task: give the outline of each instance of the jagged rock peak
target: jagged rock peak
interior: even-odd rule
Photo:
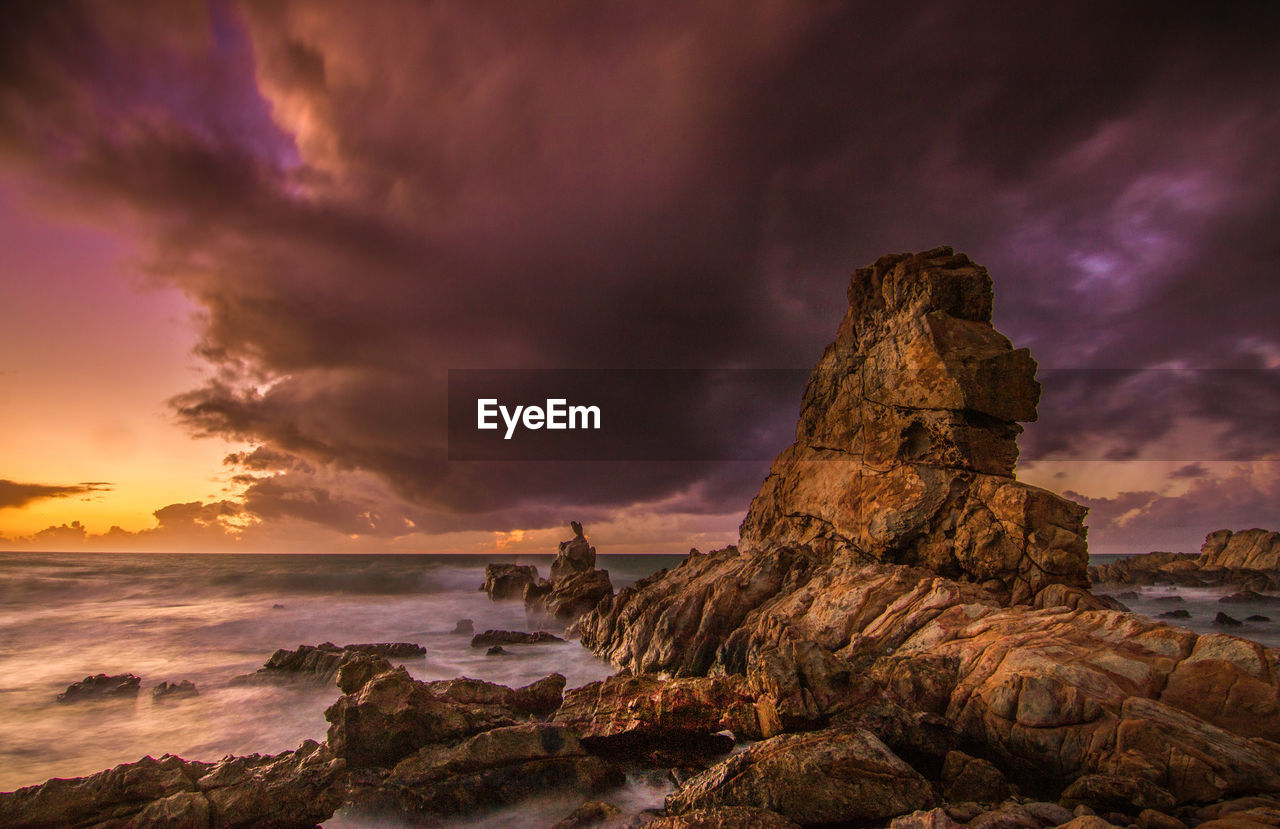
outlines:
[[[1054,494],[1013,480],[1020,421],[1034,421],[1040,392],[1034,361],[1027,349],[1017,349],[991,325],[993,281],[985,268],[946,247],[921,253],[889,255],[854,273],[848,291],[850,308],[812,374],[803,401],[794,444],[779,455],[741,526],[740,548],[750,551],[806,544],[823,555],[851,555],[859,560],[921,565],[947,576],[982,582],[1015,601],[1027,601],[1047,584],[1086,585],[1085,509]]]

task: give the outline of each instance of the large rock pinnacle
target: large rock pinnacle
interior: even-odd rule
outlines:
[[[1034,421],[1040,389],[1028,350],[1016,349],[991,325],[992,281],[985,268],[946,247],[922,253],[891,255],[855,272],[848,290],[849,309],[809,380],[793,445],[780,454],[742,524],[740,548],[746,551],[805,545],[819,553],[866,561],[919,565],[949,577],[978,582],[1016,602],[1028,601],[1049,583],[1086,586],[1085,508],[1047,491],[1013,480],[1020,421]]]

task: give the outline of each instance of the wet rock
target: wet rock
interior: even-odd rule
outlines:
[[[823,556],[918,565],[965,580],[997,583],[1013,601],[1024,602],[1049,583],[1087,587],[1083,507],[1013,479],[1019,421],[1035,420],[1040,388],[1034,378],[1036,364],[1026,349],[1016,350],[991,324],[992,286],[988,271],[947,247],[923,253],[887,256],[855,273],[848,290],[850,307],[835,337],[812,374],[804,397],[795,443],[778,457],[742,523],[740,547],[750,551],[805,545]]]
[[[459,635],[474,635],[474,624],[472,619],[462,619],[457,621],[452,633]]]
[[[475,635],[471,641],[471,647],[476,648],[497,645],[520,644],[532,645],[565,641],[565,640],[546,631],[539,631],[531,633],[525,632],[498,630],[488,630],[480,634]]]
[[[1280,603],[1280,597],[1272,596],[1264,594],[1251,590],[1246,590],[1227,595],[1217,600],[1221,603],[1252,603],[1275,604]]]
[[[509,652],[504,649],[501,645],[493,645],[486,650],[486,656],[495,656],[508,655]]]
[[[531,565],[497,564],[486,565],[485,581],[481,589],[492,600],[521,599],[526,585],[537,583],[538,577],[536,567]]]
[[[803,824],[883,821],[935,805],[929,783],[870,733],[854,729],[830,729],[822,731],[776,736],[753,745],[688,780],[682,788],[667,798],[667,812],[678,815],[698,809],[728,806],[744,806],[768,809]]]
[[[642,829],[798,829],[799,825],[794,821],[770,810],[752,807],[734,806],[728,806],[704,809],[696,809],[677,815],[664,816],[643,824]]]
[[[187,679],[176,683],[162,682],[153,688],[151,693],[154,700],[164,700],[186,698],[198,696],[198,691],[195,684]]]
[[[524,593],[526,611],[532,619],[551,619],[566,625],[570,624],[586,613],[596,608],[602,600],[613,595],[614,590],[607,570],[568,571],[556,581],[541,585],[531,585]]]
[[[1180,604],[1185,602],[1183,597],[1175,595],[1165,596],[1154,599],[1154,602],[1160,604]]]
[[[944,786],[943,793],[948,800],[962,802],[999,803],[1010,795],[1010,788],[1004,776],[997,767],[985,760],[956,751],[947,753],[941,775]]]
[[[429,745],[402,759],[378,785],[357,787],[351,797],[352,808],[359,813],[418,822],[427,817],[456,816],[511,804],[535,795],[570,792],[585,794],[596,793],[625,782],[621,771],[601,759],[587,754],[571,731],[561,726],[529,723],[486,730],[454,745]]]
[[[1158,618],[1185,619],[1191,618],[1191,613],[1185,609],[1178,609],[1176,610],[1168,611],[1158,614]]]
[[[335,681],[340,669],[346,662],[362,657],[378,657],[390,659],[404,659],[424,656],[427,649],[414,643],[375,643],[339,645],[327,642],[315,646],[303,645],[294,650],[278,649],[257,672],[232,678],[231,685],[271,684],[282,682],[304,682],[319,685],[327,685]]]
[[[343,799],[344,765],[324,746],[308,740],[295,751],[269,756],[229,757],[217,763],[190,762],[168,754],[157,760],[149,757],[83,778],[53,779],[39,785],[0,794],[0,825],[14,829],[86,826],[210,826],[214,827],[267,826],[288,829],[309,829],[330,818]]]
[[[592,753],[657,766],[705,765],[701,760],[728,752],[735,740],[720,733],[727,730],[740,739],[759,739],[765,735],[756,701],[748,692],[742,677],[715,677],[667,680],[643,676],[616,676],[569,691],[552,721],[571,727]]]
[[[324,712],[330,724],[327,740],[333,751],[353,768],[388,767],[425,746],[455,742],[495,728],[510,726],[533,716],[542,716],[558,707],[565,677],[555,674],[519,690],[468,678],[426,683],[411,678],[401,666],[366,681],[356,692],[343,695]]]
[[[55,699],[57,703],[70,703],[109,699],[126,699],[135,698],[139,692],[141,679],[133,674],[110,675],[99,674],[85,677],[83,680],[70,684],[65,691],[57,695]]]
[[[393,665],[384,657],[360,653],[344,661],[339,667],[336,678],[336,684],[343,693],[348,694],[356,692],[374,677],[391,670]]]
[[[1250,622],[1259,622],[1263,623],[1270,622],[1271,618],[1267,616],[1259,614],[1254,614],[1246,617],[1245,621]]]
[[[1223,612],[1218,612],[1214,619],[1214,624],[1226,627],[1240,627],[1243,623]]]
[[[552,826],[551,829],[587,829],[591,828],[621,825],[622,811],[612,804],[602,800],[592,800],[584,803],[572,813]]]

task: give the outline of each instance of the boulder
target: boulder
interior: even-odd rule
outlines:
[[[469,636],[474,634],[474,627],[473,620],[469,619],[462,619],[457,621],[452,633],[459,635],[467,635]]]
[[[134,699],[140,690],[141,679],[133,674],[110,675],[99,674],[86,677],[82,680],[69,685],[66,690],[56,696],[55,701],[59,703],[71,703],[109,699]]]
[[[941,775],[944,786],[943,792],[947,800],[961,802],[1000,803],[1011,794],[1009,785],[1000,770],[988,761],[957,751],[951,751],[946,756]]]
[[[452,745],[430,745],[401,760],[380,783],[355,787],[351,797],[352,810],[362,814],[421,823],[426,818],[452,817],[508,805],[533,796],[570,792],[582,794],[596,793],[624,782],[624,776],[617,768],[585,752],[571,731],[561,726],[542,724],[525,724],[491,729]]]
[[[552,720],[571,728],[591,752],[614,758],[658,766],[683,766],[729,751],[735,739],[757,739],[767,735],[760,722],[771,723],[768,712],[762,716],[742,677],[712,677],[666,681],[656,677],[616,675],[602,681],[591,683],[568,692]],[[733,737],[720,733],[728,730]]]
[[[324,712],[330,724],[327,741],[333,751],[353,768],[389,767],[425,746],[459,741],[485,731],[517,724],[531,716],[543,716],[558,707],[565,677],[554,674],[519,690],[468,678],[425,683],[411,678],[402,666],[369,679],[356,691],[343,695]]]
[[[538,577],[536,568],[531,565],[499,564],[490,563],[486,566],[485,581],[481,588],[493,600],[521,599],[526,585],[537,583]]]
[[[667,812],[677,815],[708,807],[743,806],[772,810],[803,825],[847,822],[860,824],[880,821],[934,806],[934,796],[929,783],[870,733],[857,729],[830,729],[808,733],[781,735],[758,742],[688,780],[679,790],[667,798]]]
[[[520,644],[531,645],[566,641],[565,640],[546,631],[539,631],[531,633],[525,632],[498,630],[488,630],[480,634],[476,634],[471,641],[471,648],[489,647],[495,645]]]
[[[308,740],[295,751],[268,756],[229,757],[217,763],[190,762],[168,754],[157,760],[149,757],[87,777],[70,779],[55,778],[40,785],[0,794],[0,825],[14,829],[34,829],[38,827],[140,826],[244,827],[253,826],[308,829],[330,818],[343,799],[344,765],[326,746]]]
[[[278,649],[257,672],[232,678],[231,685],[271,684],[283,682],[301,682],[326,686],[334,682],[341,668],[346,662],[363,657],[391,659],[407,659],[425,655],[427,649],[414,643],[389,643],[336,645],[329,641],[316,646],[302,645],[294,650]]]

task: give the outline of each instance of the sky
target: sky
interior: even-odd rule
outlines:
[[[836,333],[851,272],[885,254],[951,245],[989,268],[996,286],[995,325],[1041,364],[1040,421],[1027,427],[1018,477],[1089,505],[1092,551],[1195,550],[1210,530],[1280,525],[1280,60],[1280,8],[1273,3],[773,2],[390,2],[13,3],[0,31],[0,550],[551,552],[572,519],[583,521],[602,552],[681,552],[730,544],[768,461],[450,462],[445,394],[449,369],[810,368]],[[800,399],[768,401],[754,423],[707,398],[690,421],[788,440]]]

